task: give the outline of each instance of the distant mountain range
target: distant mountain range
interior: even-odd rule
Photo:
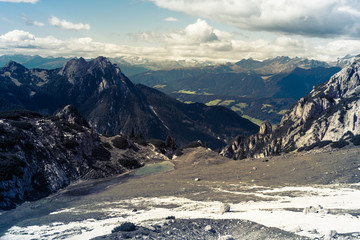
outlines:
[[[65,58],[61,57],[57,58],[51,57],[42,57],[37,55],[33,56],[19,54],[15,55],[6,55],[0,56],[0,68],[6,64],[10,61],[14,61],[24,66],[29,69],[37,68],[40,69],[45,69],[49,70],[62,67],[72,58]],[[120,58],[111,59],[113,63],[118,64],[124,74],[128,76],[145,72],[150,70],[138,64],[137,65],[133,65],[126,61]]]
[[[329,148],[340,148],[350,145],[360,146],[360,114],[359,110],[360,102],[360,56],[358,56],[343,69],[331,77],[328,81],[318,85],[308,94],[300,99],[283,117],[279,126],[273,132],[270,124],[264,124],[261,128],[259,133],[249,137],[239,136],[223,149],[222,154],[235,159],[240,159],[250,157],[261,157],[294,151],[300,152],[306,150]]]
[[[169,135],[173,137],[177,143],[183,145],[196,140],[201,140],[213,148],[218,148],[224,145],[226,141],[239,134],[249,135],[257,131],[258,127],[246,119],[242,118],[232,111],[222,107],[212,107],[201,104],[185,104],[175,100],[158,91],[142,85],[134,85],[121,71],[118,66],[111,63],[107,58],[99,57],[88,62],[82,58],[70,60],[61,68],[51,70],[37,69],[28,69],[13,61],[7,63],[0,71],[0,81],[2,85],[0,92],[0,110],[19,109],[28,109],[40,112],[44,114],[51,114],[69,104],[74,105],[80,112],[98,132],[112,135],[120,133],[127,135],[133,130],[136,134],[141,134],[145,138],[153,138],[164,139]]]
[[[209,70],[195,69],[177,69],[166,71],[149,72],[136,75],[131,78],[134,82],[157,88],[169,94],[174,93],[187,93],[193,95],[212,95],[235,96],[241,96],[254,98],[273,97],[278,97],[299,98],[311,90],[313,86],[329,79],[329,77],[340,70],[340,68],[334,67],[329,68],[321,67],[306,69],[296,67],[292,71],[284,73],[283,72],[273,75],[266,76],[255,73],[239,72],[241,73],[231,72],[206,72]]]
[[[265,121],[269,121],[273,124],[279,124],[283,113],[287,110],[302,96],[308,93],[314,86],[327,80],[354,57],[346,56],[333,63],[329,63],[301,58],[278,57],[261,61],[251,59],[244,59],[235,63],[216,64],[208,62],[188,61],[156,61],[135,57],[119,57],[110,59],[111,62],[117,64],[125,75],[130,77],[131,81],[155,88],[183,102],[188,103],[200,102],[212,106],[217,105],[226,107],[259,125]],[[5,55],[0,57],[0,64],[4,65],[11,59],[29,68],[51,69],[63,67],[70,59],[60,58],[43,58],[39,56],[15,55]]]
[[[53,69],[63,67],[63,65],[70,59],[62,58],[63,57],[55,58],[51,57],[45,58],[42,57],[37,55],[33,56],[27,55],[17,54],[15,55],[4,55],[0,56],[0,65],[1,67],[8,63],[10,61],[14,61],[21,64],[30,69],[34,68],[45,69]]]
[[[279,123],[283,112],[288,109],[302,96],[308,93],[314,86],[326,81],[342,68],[336,67],[330,67],[327,63],[311,60],[296,58],[292,59],[285,57],[270,59],[262,62],[250,59],[231,64],[199,68],[184,68],[168,70],[151,71],[135,75],[131,77],[132,81],[156,88],[184,102],[200,102],[210,105],[220,105],[225,106],[235,111],[242,116],[257,119],[264,121],[268,120],[275,124]],[[269,104],[270,99],[273,104]]]

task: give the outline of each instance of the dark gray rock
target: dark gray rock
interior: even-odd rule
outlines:
[[[104,137],[93,131],[73,106],[67,106],[55,116],[42,116],[37,113],[23,110],[0,112],[0,210],[11,209],[25,201],[36,200],[55,192],[60,189],[79,179],[90,179],[107,177],[122,173],[142,166],[144,161],[149,158],[167,158],[156,150],[143,145],[141,151],[128,139],[128,147],[120,150],[110,144],[112,138]]]
[[[94,240],[107,239],[166,239],[180,240],[187,239],[205,239],[209,240],[228,239],[242,239],[257,240],[262,239],[273,240],[302,239],[304,240],[309,238],[299,236],[292,233],[286,232],[276,228],[269,228],[249,221],[235,220],[222,220],[200,219],[178,219],[161,226],[159,225],[155,225],[149,228],[138,226],[135,231],[125,233],[121,232],[113,233],[109,235],[94,238]],[[212,229],[210,231],[208,226]]]

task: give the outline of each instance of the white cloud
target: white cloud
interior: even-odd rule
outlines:
[[[72,23],[66,20],[62,20],[54,16],[53,16],[49,19],[49,23],[54,26],[58,27],[62,29],[69,30],[73,30],[77,31],[82,30],[90,30],[90,26],[89,24],[79,23]]]
[[[208,42],[219,41],[218,37],[215,33],[214,29],[213,29],[205,20],[199,19],[193,24],[189,24],[183,31],[177,32],[176,33],[164,34],[164,37],[167,42],[174,44],[199,44]]]
[[[163,49],[150,47],[136,47],[112,44],[108,43],[97,42],[88,37],[84,38],[70,38],[63,41],[52,36],[38,37],[28,32],[21,30],[13,30],[0,36],[0,55],[7,54],[25,54],[34,55],[36,54],[44,56],[52,56],[56,57],[60,56],[69,57],[76,57],[81,56],[90,58],[99,56],[100,55],[111,57],[126,56],[152,56],[162,58],[166,57],[168,53]]]
[[[82,57],[92,58],[101,55],[111,57],[121,57],[119,56],[145,58],[156,60],[170,60],[191,59],[217,61],[237,61],[244,58],[264,59],[271,58],[278,56],[300,57],[304,57],[328,61],[334,60],[347,54],[354,55],[360,53],[360,40],[328,40],[324,41],[320,44],[302,37],[294,38],[284,35],[280,36],[272,41],[268,40],[235,40],[227,36],[225,31],[222,36],[216,34],[217,30],[201,21],[200,24],[196,24],[179,32],[156,34],[149,33],[148,40],[149,42],[153,36],[157,45],[152,47],[144,46],[130,46],[99,42],[89,37],[83,38],[70,38],[63,41],[52,36],[38,37],[28,32],[20,30],[13,30],[0,36],[0,55],[5,54],[16,54],[16,53],[45,56]],[[198,35],[194,33],[194,28],[201,33]],[[186,37],[180,38],[181,34],[185,34]],[[174,37],[169,40],[168,35]],[[215,35],[213,38],[209,37]]]
[[[233,25],[241,29],[246,29],[254,31],[265,31],[312,36],[319,36],[323,37],[336,36],[360,36],[360,29],[357,24],[360,20],[360,1],[352,0],[267,0],[238,1],[232,0],[201,0],[197,1],[189,0],[147,0],[154,3],[159,7],[186,13],[190,15],[209,19]]]
[[[314,47],[314,52],[319,60],[328,61],[334,60],[335,59],[339,57],[342,57],[348,54],[351,55],[358,55],[360,52],[360,41],[358,40],[335,40],[330,42],[325,45],[319,45]]]
[[[168,17],[163,20],[165,21],[172,22],[176,22],[179,20],[176,18],[172,17]]]
[[[14,30],[2,35],[0,35],[0,42],[9,43],[13,43],[15,44],[24,41],[35,40],[35,36],[27,32],[20,30]]]
[[[141,41],[144,42],[151,43],[155,43],[159,41],[161,41],[162,36],[159,34],[152,32],[141,32],[137,33],[131,33],[127,35],[133,40],[137,42]]]
[[[352,8],[349,6],[341,6],[343,7],[339,7],[338,10],[338,11],[342,12],[358,17],[360,17],[360,11],[356,10],[357,9]]]
[[[23,19],[27,25],[32,26],[37,26],[41,27],[45,25],[44,23],[34,20],[36,21],[34,21],[30,19],[25,15],[24,14]]]
[[[41,26],[39,27],[46,25],[43,23],[35,20],[33,23],[35,26]]]
[[[40,0],[0,0],[0,2],[4,2],[19,3],[23,3],[21,2],[26,3],[30,3],[34,4],[38,2]]]

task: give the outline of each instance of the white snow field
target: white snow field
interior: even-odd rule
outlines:
[[[53,222],[47,225],[21,227],[15,226],[9,229],[2,240],[19,239],[88,239],[111,233],[112,229],[122,223],[129,221],[149,228],[153,224],[163,222],[166,217],[172,216],[189,219],[201,218],[216,219],[240,219],[249,220],[270,227],[274,227],[314,239],[319,238],[329,238],[333,233],[344,234],[351,234],[354,239],[360,239],[360,184],[355,184],[300,186],[277,188],[271,188],[259,186],[244,186],[240,185],[231,185],[231,191],[219,188],[213,189],[214,194],[230,193],[239,195],[246,194],[253,194],[267,201],[254,201],[231,203],[231,211],[223,214],[219,213],[222,203],[214,201],[194,201],[189,199],[173,197],[139,198],[124,200],[116,202],[103,202],[89,206],[80,206],[76,208],[66,209],[51,213],[50,215],[69,214],[75,215],[101,211],[107,214],[107,218],[98,220],[91,218],[79,221],[61,222]],[[139,209],[135,213],[134,208]]]

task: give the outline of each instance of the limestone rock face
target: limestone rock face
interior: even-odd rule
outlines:
[[[254,157],[256,158],[293,151],[300,151],[306,149],[310,150],[316,147],[328,145],[332,142],[345,141],[349,143],[354,141],[360,134],[360,121],[358,120],[360,116],[360,57],[356,57],[355,59],[339,72],[332,76],[329,81],[317,86],[307,95],[302,98],[285,114],[276,130],[272,132],[268,125],[263,125],[260,130],[259,134],[248,137],[238,137],[222,150],[221,154],[236,159],[241,159],[247,157]],[[336,144],[332,144],[329,146],[336,146]]]
[[[265,122],[265,123],[261,125],[259,132],[260,135],[264,135],[271,134],[272,130],[272,126],[269,122]]]

